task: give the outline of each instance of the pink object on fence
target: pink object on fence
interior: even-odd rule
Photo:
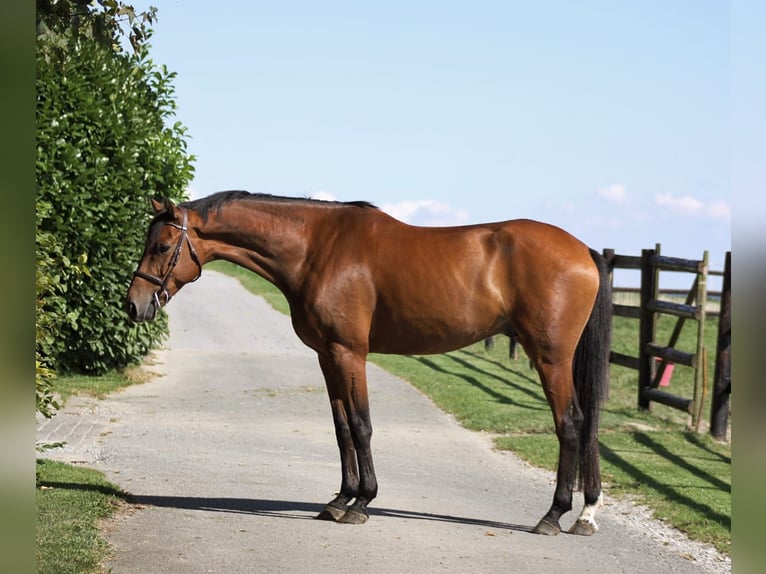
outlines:
[[[670,362],[666,362],[666,367],[663,373],[659,383],[659,387],[666,387],[670,385],[670,383],[674,367],[674,363]],[[658,368],[661,361],[661,358],[654,357]]]

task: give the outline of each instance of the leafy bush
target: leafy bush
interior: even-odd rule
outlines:
[[[123,311],[125,295],[144,244],[146,228],[151,218],[150,197],[165,196],[181,201],[193,173],[192,158],[187,152],[186,130],[180,123],[168,124],[175,111],[172,82],[174,75],[148,58],[148,32],[128,8],[118,2],[103,2],[106,11],[82,13],[82,3],[65,3],[80,9],[77,20],[67,14],[38,14],[37,81],[36,243],[38,262],[45,262],[38,272],[38,298],[38,322],[45,326],[37,341],[39,364],[64,371],[97,374],[137,362],[167,334],[166,318],[134,326]],[[132,24],[131,42],[137,51],[128,54],[119,44],[119,26],[115,23],[119,14],[128,14]],[[92,27],[82,26],[91,17]],[[61,12],[62,1],[54,5]]]
[[[57,314],[45,311],[45,300],[53,301],[61,287],[57,282],[57,276],[50,270],[55,266],[56,262],[52,255],[57,248],[54,237],[48,233],[38,231],[37,236],[38,247],[36,255],[36,398],[36,411],[48,418],[52,416],[55,409],[59,406],[53,394],[52,388],[55,372],[50,363],[50,359],[43,351],[44,346],[52,343],[51,325]]]

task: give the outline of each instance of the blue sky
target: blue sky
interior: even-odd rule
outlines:
[[[713,269],[722,269],[724,252],[731,249],[731,17],[729,3],[710,0],[473,2],[391,1],[384,3],[336,2],[157,1],[133,4],[139,10],[153,3],[159,10],[151,51],[153,60],[176,72],[177,118],[190,130],[190,152],[198,157],[190,194],[195,197],[226,189],[347,200],[366,199],[404,221],[419,225],[457,224],[526,217],[559,225],[598,250],[609,247],[634,256],[660,242],[664,254],[698,259],[708,249]],[[691,280],[684,276],[662,281],[687,286]]]

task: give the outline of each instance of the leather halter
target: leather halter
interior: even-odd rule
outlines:
[[[202,275],[202,266],[199,260],[196,252],[188,236],[188,215],[185,208],[179,206],[175,208],[180,210],[182,214],[182,224],[180,225],[172,221],[163,223],[167,225],[180,229],[180,233],[167,271],[162,278],[137,270],[134,273],[134,277],[138,277],[148,281],[158,286],[158,288],[153,294],[154,303],[157,309],[161,308],[160,296],[164,294],[165,304],[170,301],[171,296],[167,288],[167,284],[174,269],[178,263],[182,249],[185,240],[188,245],[190,254],[192,259],[198,266],[198,273],[190,282],[196,281]]]

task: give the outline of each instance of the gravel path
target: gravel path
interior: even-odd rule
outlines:
[[[364,526],[337,525],[312,519],[339,486],[340,468],[328,403],[316,357],[294,336],[288,319],[242,288],[236,280],[208,270],[199,282],[186,286],[169,306],[171,336],[150,367],[157,375],[150,382],[128,388],[100,401],[76,398],[52,420],[40,423],[38,441],[67,440],[67,447],[47,453],[49,457],[95,467],[137,499],[137,509],[119,516],[107,529],[115,552],[106,566],[114,573],[309,572],[316,573],[489,572],[668,573],[731,572],[731,561],[648,518],[646,510],[608,498],[598,517],[601,530],[590,539],[563,534],[552,539],[528,533],[551,503],[554,474],[528,466],[512,454],[493,450],[490,437],[465,430],[410,385],[370,364],[368,374],[375,431],[373,443],[380,490]],[[575,510],[561,524],[567,529],[583,502],[577,493]]]

